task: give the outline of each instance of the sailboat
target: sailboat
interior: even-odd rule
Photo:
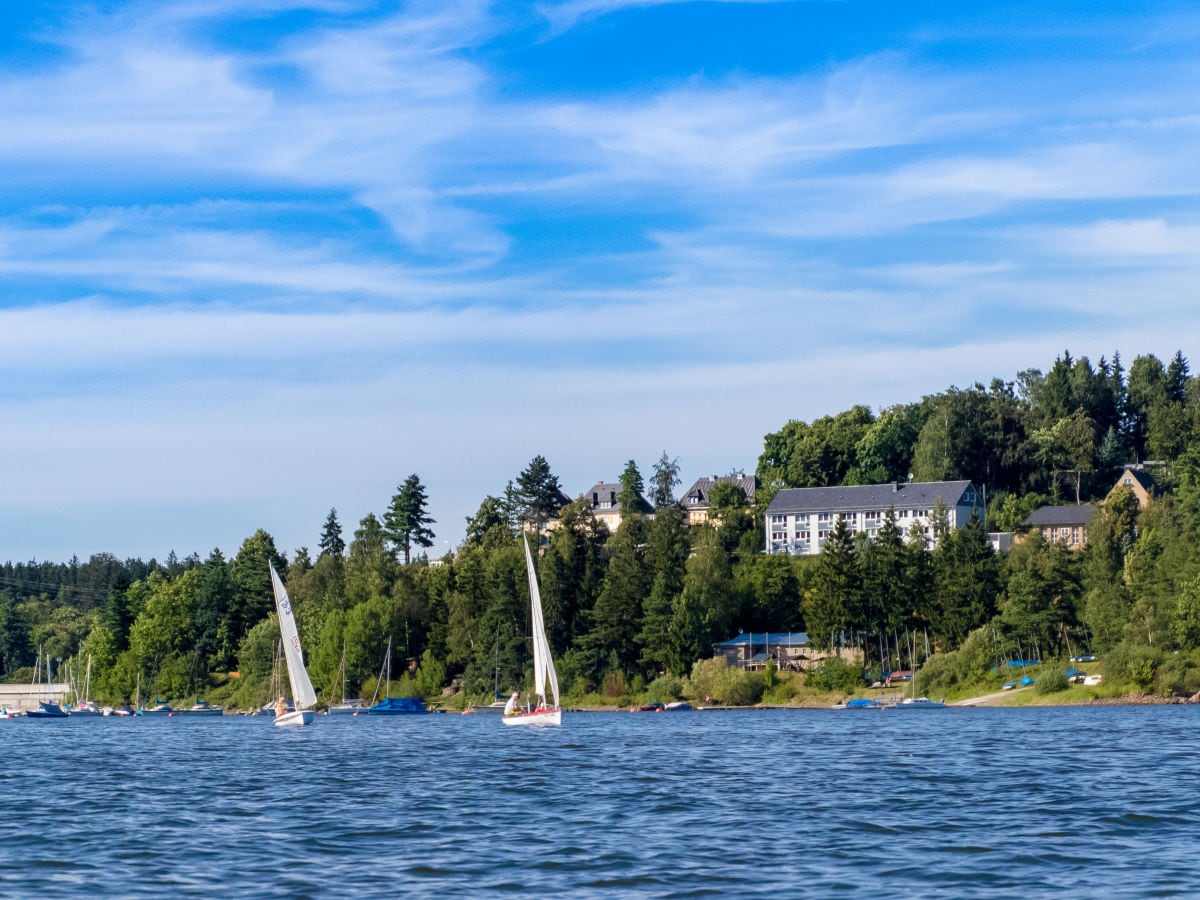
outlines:
[[[339,674],[341,682],[342,698],[340,703],[331,705],[327,708],[327,713],[331,715],[339,715],[343,714],[357,716],[361,713],[365,714],[367,709],[360,699],[347,699],[346,694],[346,645],[344,640],[343,652],[339,666]]]
[[[90,697],[90,685],[92,666],[92,657],[89,653],[82,696],[76,686],[76,707],[71,711],[71,715],[102,715],[102,709],[93,702]]]
[[[907,710],[930,709],[945,709],[945,700],[932,700],[926,697],[917,695],[917,679],[918,669],[914,659],[912,667],[911,689],[912,696],[905,698],[898,703],[893,704],[888,708]],[[913,652],[910,646],[910,654]]]
[[[291,604],[286,589],[273,566],[269,564],[278,615],[285,658],[295,709],[288,711],[285,704],[282,710],[277,709],[274,725],[279,726],[296,726],[312,724],[314,717],[313,706],[316,702],[316,696],[304,666],[301,645]]]
[[[544,625],[540,595],[533,561],[527,538],[523,535],[524,546],[531,599],[531,610],[535,692],[538,702],[536,707],[530,710],[516,711],[504,715],[501,721],[506,725],[561,725],[561,710],[559,706],[559,689],[555,670]],[[547,684],[553,696],[553,705],[547,705]]]
[[[25,713],[28,718],[47,719],[67,718],[69,714],[58,704],[47,699],[38,699],[38,708],[29,710]],[[52,682],[51,664],[49,654],[45,654],[46,674],[46,690],[42,690],[41,672],[42,649],[39,645],[35,677],[37,684],[39,697],[49,697],[48,691]]]

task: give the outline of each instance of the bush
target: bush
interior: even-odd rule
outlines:
[[[1200,693],[1200,669],[1197,665],[1196,654],[1180,652],[1169,657],[1160,668],[1158,674],[1160,690],[1165,694],[1173,696],[1190,696]]]
[[[422,656],[416,677],[420,695],[427,699],[439,697],[446,678],[446,666],[441,660],[435,657],[431,649],[426,649]]]
[[[602,685],[601,692],[605,697],[612,698],[622,698],[628,691],[626,680],[624,673],[619,671],[613,671],[604,677]]]
[[[765,691],[762,697],[762,702],[771,704],[786,705],[799,694],[798,680],[785,675],[776,677],[776,684]]]
[[[851,665],[839,657],[832,657],[823,661],[822,665],[808,672],[805,677],[805,683],[819,691],[853,693],[866,684],[865,670],[861,667]]]
[[[962,660],[959,651],[935,654],[927,659],[917,674],[917,690],[923,695],[944,694],[958,682]]]
[[[755,704],[761,700],[764,690],[763,680],[760,675],[739,669],[727,669],[725,675],[719,680],[716,698],[723,703],[736,706],[747,706]]]
[[[682,680],[670,674],[664,674],[654,679],[646,689],[647,699],[652,702],[668,703],[680,700],[683,695],[684,684]]]
[[[1147,691],[1153,686],[1155,674],[1163,660],[1163,653],[1156,648],[1142,646],[1132,647],[1120,645],[1107,656],[1104,663],[1105,680],[1119,684],[1128,684],[1140,690]]]
[[[732,705],[753,705],[762,697],[764,686],[762,676],[743,670],[729,667],[725,657],[716,657],[711,659],[697,661],[684,685],[684,693],[690,699],[700,702],[717,702]]]
[[[1069,686],[1068,678],[1062,669],[1052,668],[1040,674],[1036,680],[1034,687],[1034,693],[1041,695],[1050,694],[1067,690]]]

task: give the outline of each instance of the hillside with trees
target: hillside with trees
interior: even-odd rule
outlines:
[[[176,700],[200,695],[246,708],[265,702],[278,638],[267,565],[273,562],[288,583],[315,685],[323,700],[340,699],[343,676],[351,694],[372,696],[391,639],[395,693],[436,698],[449,689],[478,700],[523,684],[530,664],[528,594],[519,535],[545,529],[537,562],[550,641],[568,697],[673,694],[706,682],[713,643],[742,631],[807,631],[813,645],[861,648],[868,673],[924,661],[931,682],[948,690],[980,678],[1004,659],[1102,653],[1107,681],[1164,694],[1196,694],[1200,686],[1200,387],[1181,352],[1165,363],[1150,355],[1136,357],[1126,372],[1119,355],[1096,363],[1064,353],[1050,367],[943,392],[877,412],[860,405],[810,422],[790,421],[764,438],[754,510],[732,484],[713,490],[709,523],[689,527],[676,497],[680,462],[664,452],[644,476],[635,460],[620,465],[622,524],[611,534],[583,498],[566,504],[549,462],[539,455],[468,517],[464,543],[445,559],[428,559],[436,525],[426,513],[427,492],[416,473],[407,477],[379,515],[367,514],[347,538],[335,508],[325,517],[314,552],[302,547],[286,558],[267,531],[257,531],[228,559],[220,549],[182,559],[121,561],[105,553],[65,563],[8,563],[0,568],[0,678],[30,681],[39,649],[60,668],[92,660],[94,698],[126,703],[136,690]],[[819,556],[801,558],[763,554],[763,510],[780,488],[883,483],[911,478],[917,481],[970,479],[986,493],[986,508],[966,528],[951,529],[935,515],[933,545],[921,533],[902,531],[890,514],[872,541],[839,523]],[[993,553],[988,531],[1015,531],[1031,511],[1047,503],[1103,502],[1081,553],[1032,537],[1002,555]],[[1152,472],[1160,492],[1145,510],[1116,482],[1123,465],[1135,461]],[[775,685],[770,672],[749,699]]]

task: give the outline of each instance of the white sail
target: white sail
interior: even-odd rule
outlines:
[[[275,597],[284,651],[295,708],[300,711],[312,707],[316,702],[316,696],[304,666],[300,641],[290,601],[286,589],[274,568],[271,564],[270,570]]]
[[[540,595],[535,569],[527,538],[524,538],[524,544],[531,599],[535,693],[543,700],[549,700],[546,690],[548,684],[552,694],[552,708],[559,708],[559,689],[555,670],[544,625]]]

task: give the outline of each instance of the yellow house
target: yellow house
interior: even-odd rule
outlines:
[[[1152,501],[1157,491],[1157,486],[1152,476],[1139,465],[1127,464],[1114,485],[1113,489],[1123,486],[1128,487],[1136,498],[1140,509],[1145,509]]]
[[[1096,507],[1089,504],[1068,506],[1043,506],[1024,520],[1022,527],[1027,530],[1038,529],[1048,544],[1056,542],[1064,544],[1071,550],[1081,550],[1087,544],[1087,529],[1095,515]]]
[[[757,480],[754,476],[737,475],[718,476],[699,478],[681,497],[680,503],[686,514],[686,525],[691,526],[701,525],[708,521],[711,509],[710,494],[713,487],[721,483],[732,483],[741,488],[745,495],[747,507],[753,509]]]

